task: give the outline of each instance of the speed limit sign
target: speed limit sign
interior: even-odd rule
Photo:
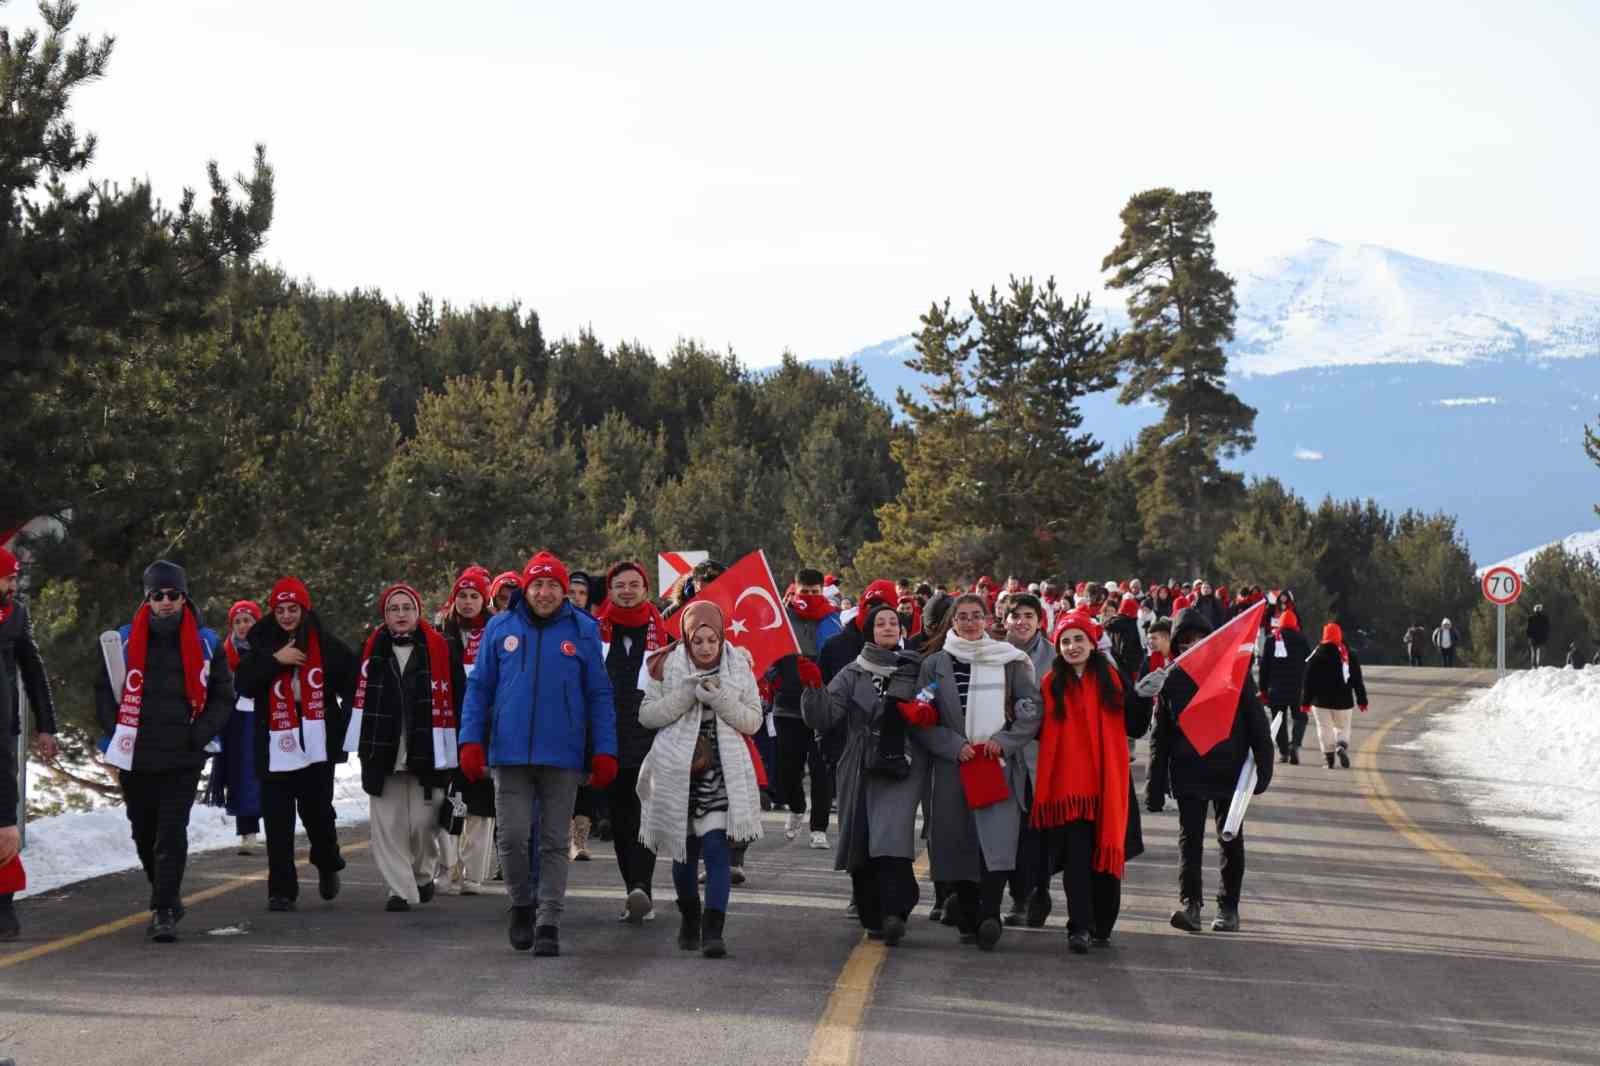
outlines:
[[[1490,603],[1503,607],[1515,603],[1521,596],[1523,589],[1523,580],[1515,570],[1506,566],[1497,566],[1487,571],[1482,578],[1482,590],[1485,597]]]

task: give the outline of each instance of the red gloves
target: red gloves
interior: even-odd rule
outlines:
[[[1358,706],[1361,713],[1366,713],[1368,709],[1368,705],[1363,704]]]
[[[819,666],[809,658],[801,657],[798,661],[797,670],[800,681],[806,688],[815,689],[823,687],[822,675]]]
[[[477,783],[483,780],[487,774],[486,754],[483,746],[476,743],[468,743],[460,746],[458,754],[458,760],[460,768],[469,782]]]
[[[939,713],[936,707],[930,703],[921,701],[898,701],[897,708],[903,719],[911,726],[922,728],[931,727],[937,725],[939,721]]]
[[[616,756],[605,754],[597,754],[592,757],[590,765],[590,788],[604,790],[614,782],[618,774],[618,762]]]

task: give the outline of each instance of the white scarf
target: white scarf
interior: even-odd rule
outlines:
[[[640,771],[636,790],[641,802],[639,841],[658,854],[670,854],[675,861],[686,861],[689,824],[690,768],[701,726],[703,703],[693,698],[686,712],[658,730]],[[759,788],[745,735],[719,716],[716,720],[717,746],[729,803],[727,836],[731,842],[745,842],[762,837]],[[718,674],[723,688],[732,691],[742,708],[751,715],[752,730],[759,727],[762,717],[760,699],[748,652],[725,643]],[[648,678],[642,711],[682,690],[685,680],[699,671],[690,664],[687,648],[680,644],[665,655],[661,680]]]
[[[955,659],[970,665],[970,673],[966,706],[965,729],[968,741],[975,744],[989,739],[1003,730],[1006,723],[1006,664],[1020,660],[1027,660],[1026,652],[1014,645],[985,636],[976,641],[968,641],[952,633],[946,637],[944,648]]]

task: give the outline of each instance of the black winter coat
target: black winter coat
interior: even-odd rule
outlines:
[[[1151,762],[1146,801],[1158,810],[1167,794],[1182,798],[1227,799],[1233,795],[1247,755],[1253,752],[1258,772],[1257,793],[1265,791],[1272,778],[1274,749],[1267,718],[1254,693],[1246,690],[1241,693],[1230,735],[1202,757],[1182,732],[1166,697],[1157,697]]]
[[[468,781],[464,773],[458,769],[453,772],[448,789],[450,794],[461,797],[466,806],[466,814],[476,817],[491,818],[495,816],[495,797],[492,777],[488,776],[477,782]],[[452,648],[452,654],[460,658],[465,674],[465,636],[459,626],[452,620],[447,622],[441,631]],[[455,835],[460,835],[462,829],[453,819],[447,827]],[[487,645],[480,645],[479,656],[485,655]]]
[[[26,599],[18,595],[12,612],[0,626],[0,725],[10,718],[11,728],[0,736],[18,736],[26,725],[15,712],[17,705],[15,697],[19,677],[33,715],[35,732],[53,734],[57,731],[54,704],[48,678],[33,633],[33,629]]]
[[[1280,630],[1284,653],[1281,657],[1277,652],[1278,641],[1268,632],[1260,662],[1261,686],[1267,693],[1270,706],[1275,708],[1300,706],[1307,660],[1311,653],[1309,642],[1297,629]]]
[[[1318,646],[1307,661],[1300,705],[1338,710],[1367,705],[1368,699],[1358,658],[1353,651],[1349,652],[1350,680],[1345,682],[1340,655],[1336,646],[1324,643]]]
[[[192,719],[186,691],[178,628],[164,632],[152,623],[147,647],[143,696],[132,764],[136,774],[201,769],[212,756],[204,749],[217,736],[234,711],[236,700],[233,677],[220,643],[210,660],[205,704],[199,716]],[[110,679],[102,663],[95,689],[97,722],[106,737],[114,734],[121,693],[113,694]]]
[[[310,629],[316,629],[325,675],[327,748],[329,761],[336,764],[346,762],[348,758],[343,746],[359,670],[359,662],[354,652],[336,637],[326,631],[315,612],[304,612],[300,626],[290,635],[270,615],[252,627],[247,639],[248,650],[240,659],[236,681],[237,694],[255,701],[257,710],[253,716],[256,731],[255,758],[257,776],[264,781],[276,775],[269,773],[270,734],[269,721],[270,689],[282,668],[272,656],[291,641],[303,652],[307,650]]]
[[[1135,676],[1144,655],[1137,619],[1119,614],[1105,625],[1105,632],[1111,638],[1113,660],[1122,673],[1127,677]]]
[[[361,758],[363,788],[369,795],[382,796],[384,783],[395,771],[402,728],[406,739],[406,770],[413,772],[424,786],[445,788],[454,776],[455,768],[435,769],[432,722],[431,666],[425,639],[418,632],[403,670],[387,636],[380,634],[367,667],[367,685],[362,726],[357,753]],[[467,687],[459,646],[447,640],[454,709],[458,723]]]
[[[1526,635],[1529,642],[1537,646],[1542,646],[1548,641],[1550,633],[1550,623],[1549,616],[1543,612],[1534,612],[1528,619],[1526,627]]]

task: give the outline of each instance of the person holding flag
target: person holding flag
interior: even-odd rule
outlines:
[[[568,602],[568,568],[552,553],[543,550],[530,559],[522,572],[523,587],[512,593],[506,609],[489,622],[484,639],[485,648],[468,683],[460,730],[460,765],[469,781],[482,781],[493,767],[499,852],[509,898],[508,938],[513,948],[547,958],[560,955],[559,927],[568,879],[570,827],[577,791],[586,772],[595,790],[609,789],[618,772],[614,697],[599,639],[599,623]],[[529,843],[536,801],[539,811],[539,871],[536,913]]]
[[[296,910],[299,888],[295,857],[295,827],[297,814],[310,844],[310,862],[318,871],[319,896],[327,902],[336,898],[341,888],[339,874],[346,864],[340,854],[333,803],[335,766],[348,760],[342,745],[359,664],[353,651],[323,626],[304,582],[288,575],[273,585],[266,604],[271,616],[251,627],[237,672],[238,694],[254,702],[254,770],[260,782],[262,814],[268,842],[268,911],[285,912]]]
[[[1349,745],[1352,721],[1352,708],[1358,706],[1362,714],[1368,710],[1368,700],[1359,660],[1344,642],[1341,626],[1331,622],[1324,626],[1321,642],[1306,662],[1302,694],[1300,698],[1302,721],[1307,713],[1316,720],[1319,745],[1329,770],[1334,767],[1336,758],[1342,768],[1350,768]]]
[[[143,574],[145,601],[129,624],[117,631],[121,646],[116,652],[101,643],[107,660],[95,686],[97,720],[110,739],[103,758],[117,770],[133,840],[151,888],[149,939],[167,944],[177,939],[176,926],[185,913],[180,893],[187,860],[189,819],[210,743],[220,733],[236,704],[233,679],[216,633],[202,626],[199,613],[190,600],[186,573],[179,565],[163,560],[153,563]]]
[[[1258,774],[1255,795],[1267,791],[1273,773],[1273,743],[1265,713],[1247,681],[1264,603],[1240,615],[1215,632],[1202,613],[1189,607],[1173,618],[1173,646],[1177,659],[1160,679],[1146,805],[1151,812],[1161,811],[1169,794],[1177,799],[1179,815],[1180,883],[1181,908],[1172,914],[1171,925],[1188,933],[1201,931],[1203,842],[1208,812],[1213,809],[1220,842],[1222,887],[1213,932],[1232,932],[1240,929],[1239,906],[1245,868],[1244,832],[1224,842],[1220,837],[1245,760],[1254,757]]]

